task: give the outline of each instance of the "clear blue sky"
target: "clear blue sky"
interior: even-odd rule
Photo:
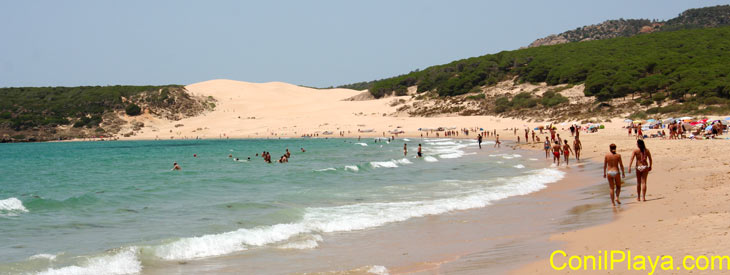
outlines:
[[[278,81],[321,87],[384,78],[459,59],[518,48],[527,45],[537,38],[609,19],[630,18],[669,19],[689,8],[726,4],[730,1],[666,0],[603,0],[430,1],[237,1],[4,1],[0,2],[0,87],[17,86],[57,86],[135,84],[187,84],[219,78],[256,82]]]

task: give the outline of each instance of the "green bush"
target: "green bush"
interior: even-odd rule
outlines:
[[[482,100],[486,98],[486,95],[482,93],[475,95],[467,96],[466,99],[471,100]]]
[[[640,104],[643,106],[648,106],[654,103],[653,102],[652,100],[647,98],[648,99],[645,99],[641,100]]]
[[[658,103],[662,102],[665,98],[666,100],[666,95],[663,93],[657,93],[652,95],[652,100]]]
[[[127,106],[125,109],[125,113],[130,116],[136,116],[141,114],[141,108],[137,105],[132,103],[132,104],[127,105]]]
[[[565,103],[569,102],[568,98],[567,98],[563,96],[559,93],[552,91],[547,91],[542,95],[541,104],[547,107],[551,107],[559,105]]]

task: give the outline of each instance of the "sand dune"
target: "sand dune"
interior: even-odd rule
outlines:
[[[146,116],[134,118],[145,123],[145,127],[134,136],[125,139],[158,139],[227,138],[297,137],[307,134],[328,131],[334,132],[336,137],[339,131],[344,131],[347,136],[383,136],[383,132],[396,129],[399,125],[406,135],[419,135],[418,128],[452,127],[467,128],[481,125],[501,129],[511,127],[522,127],[523,123],[519,120],[485,116],[469,116],[413,117],[393,116],[397,107],[390,106],[395,97],[372,100],[345,101],[363,92],[349,89],[313,89],[280,82],[256,83],[220,79],[197,83],[186,86],[187,90],[197,96],[213,97],[217,100],[215,109],[200,116],[173,121]],[[359,133],[358,129],[375,129],[370,133]]]

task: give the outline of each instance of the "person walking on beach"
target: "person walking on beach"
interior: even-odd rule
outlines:
[[[558,167],[560,164],[561,146],[559,142],[557,141],[555,141],[553,147],[552,145],[553,155],[553,161]]]
[[[479,149],[483,148],[481,147],[482,139],[482,135],[480,134],[479,133],[477,137]]]
[[[170,170],[181,170],[181,167],[177,164],[179,163],[175,162],[173,164],[173,168]]]
[[[545,137],[544,148],[546,156],[546,158],[548,158],[550,149],[551,148],[550,143],[550,141],[547,136]]]
[[[563,148],[564,161],[565,159],[566,167],[569,163],[569,157],[571,152],[573,152],[573,151],[568,143],[568,141],[566,140],[564,140],[563,146],[562,150]]]
[[[536,135],[533,129],[531,132],[532,138],[532,139],[533,144],[536,140]]]
[[[418,146],[417,153],[417,157],[420,157],[418,158],[422,157],[422,148],[420,143]]]
[[[609,144],[610,152],[605,155],[604,162],[604,172],[603,177],[607,179],[609,184],[610,190],[610,196],[612,205],[615,207],[616,203],[621,204],[619,197],[620,194],[622,181],[621,178],[625,178],[624,167],[621,156],[620,154],[616,153],[616,144]],[[621,177],[619,177],[619,166],[621,170]]]
[[[496,135],[495,138],[495,143],[494,147],[497,148],[495,147],[500,147],[501,149],[501,143],[499,139],[499,135]]]
[[[573,144],[573,150],[575,154],[577,162],[578,161],[580,160],[580,152],[582,148],[582,144],[577,135],[576,134]]]
[[[407,144],[404,143],[403,151],[404,153],[404,158],[407,154]]]
[[[529,129],[526,128],[525,131],[525,143],[528,143],[529,141],[528,137],[529,133]]]
[[[637,142],[637,147],[639,148],[633,151],[629,166],[629,173],[631,173],[631,167],[633,164],[635,158],[636,160],[636,167],[637,189],[637,201],[646,201],[645,197],[647,188],[647,180],[648,174],[652,169],[653,162],[650,151],[645,147],[644,139],[638,139]]]

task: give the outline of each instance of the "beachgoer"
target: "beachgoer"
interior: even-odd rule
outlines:
[[[232,158],[233,157],[232,154],[228,154],[230,155],[227,157]]]
[[[553,162],[557,164],[558,167],[560,164],[561,146],[559,142],[557,141],[555,141],[553,147],[552,145],[553,157]]]
[[[573,145],[576,158],[579,162],[580,159],[580,152],[582,149],[582,144],[577,135],[576,134],[575,139]]]
[[[304,148],[300,148],[301,152],[306,152],[306,150]]]
[[[175,162],[173,164],[173,168],[170,170],[181,170],[181,167],[177,164],[179,163]]]
[[[407,144],[404,143],[403,152],[404,152],[404,156],[408,155],[407,154]]]
[[[417,155],[419,158],[422,157],[422,148],[420,143],[418,146]]]
[[[549,153],[551,146],[550,147],[550,142],[547,136],[546,136],[544,144],[544,149],[546,154],[546,158],[548,158]]]
[[[564,140],[563,147],[563,151],[564,159],[566,163],[566,167],[569,163],[569,157],[571,152],[573,151],[568,143],[568,141],[566,140]]]
[[[289,151],[287,147],[285,150],[285,155],[287,159],[289,159],[291,155],[290,151]]]
[[[647,181],[648,173],[652,170],[653,162],[650,151],[646,147],[643,139],[637,140],[637,145],[638,149],[635,149],[632,154],[629,167],[629,173],[631,173],[631,167],[633,163],[634,159],[636,159],[636,167],[637,189],[637,201],[646,201],[645,197],[647,188]]]
[[[603,177],[607,179],[609,184],[610,190],[610,196],[612,205],[621,204],[619,197],[620,194],[622,181],[621,178],[625,178],[624,167],[621,156],[620,154],[616,153],[616,144],[610,144],[610,153],[607,153],[604,158],[604,172]],[[621,170],[621,177],[619,177],[619,166]]]
[[[481,147],[482,141],[482,135],[480,134],[479,133],[477,137],[479,149],[483,148]]]
[[[197,154],[192,155],[196,158],[197,158]]]
[[[495,143],[494,147],[501,147],[501,143],[499,139],[499,135],[496,135],[495,138]]]

